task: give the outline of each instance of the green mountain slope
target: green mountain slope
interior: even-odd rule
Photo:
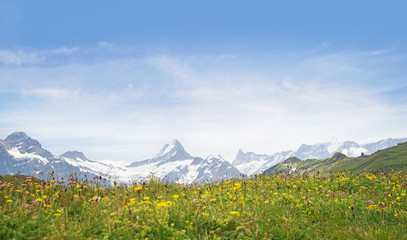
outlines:
[[[353,158],[348,157],[341,153],[337,153],[331,158],[321,160],[313,159],[302,161],[294,157],[288,159],[266,170],[263,174],[267,175],[274,174],[302,174],[305,172],[316,174],[326,175],[331,172],[342,171],[342,170],[349,171],[356,173],[362,172],[363,170],[372,171],[401,171],[405,174],[407,174],[407,142],[382,150],[372,154],[372,155]]]

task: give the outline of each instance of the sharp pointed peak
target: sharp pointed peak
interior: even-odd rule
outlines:
[[[15,132],[14,132],[7,137],[6,139],[9,138],[17,138],[21,139],[28,138],[28,136],[25,132],[21,131],[17,131]]]
[[[176,139],[173,139],[171,142],[166,144],[163,149],[171,149],[175,148],[184,149],[183,145]]]
[[[182,146],[182,145],[177,139],[173,139],[170,144],[170,145],[177,146]]]
[[[25,132],[21,131],[16,131],[18,132],[15,132],[6,137],[5,141],[8,143],[13,145],[20,144],[24,143],[30,145],[37,145],[35,146],[41,147],[40,143],[36,140],[29,137]]]
[[[167,154],[174,151],[178,151],[185,152],[185,150],[181,143],[176,139],[173,139],[170,143],[166,144],[159,152],[156,156],[157,157],[159,157]]]

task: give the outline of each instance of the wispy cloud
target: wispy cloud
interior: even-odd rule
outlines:
[[[406,59],[395,56],[389,51],[371,54],[375,52],[333,52],[326,43],[316,51],[292,54],[214,55],[177,56],[158,54],[117,56],[107,59],[89,59],[89,49],[79,48],[62,48],[58,50],[45,50],[31,53],[46,58],[48,62],[39,66],[20,63],[18,67],[0,66],[0,95],[11,94],[16,97],[5,101],[14,101],[13,108],[0,108],[2,116],[1,125],[9,127],[0,129],[4,136],[16,129],[24,130],[42,139],[52,149],[80,149],[95,159],[110,159],[138,160],[151,156],[166,142],[177,137],[193,155],[221,154],[231,160],[239,148],[262,153],[268,153],[297,147],[301,143],[315,143],[333,138],[367,141],[388,137],[399,137],[407,135],[407,129],[404,123],[407,117],[407,102],[394,99],[386,92],[406,89],[401,80],[407,76],[405,68]],[[75,60],[52,65],[50,56],[57,52],[76,55]],[[91,51],[115,51],[126,47],[113,44],[101,44]],[[62,139],[70,139],[69,144]],[[120,151],[115,152],[112,146]]]
[[[33,52],[29,52],[22,50],[13,51],[7,50],[0,50],[0,62],[4,64],[20,65],[23,64],[31,64],[40,62],[44,61],[44,57],[41,53]]]
[[[74,100],[77,99],[77,92],[59,88],[50,88],[46,87],[44,88],[24,89],[22,89],[22,94],[25,95],[31,95],[35,96],[49,100],[68,99]]]
[[[62,54],[69,55],[78,51],[79,51],[79,47],[72,47],[70,48],[66,47],[62,47],[60,48],[59,48],[52,50],[52,52],[58,54]]]

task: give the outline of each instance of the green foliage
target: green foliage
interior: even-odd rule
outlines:
[[[283,175],[263,176],[250,179],[234,179],[218,182],[214,179],[210,184],[196,185],[184,185],[163,183],[154,178],[144,184],[135,182],[130,186],[120,185],[110,188],[102,188],[95,181],[80,182],[72,177],[64,184],[51,180],[47,182],[37,182],[32,178],[16,182],[0,181],[0,239],[390,239],[403,239],[407,234],[405,225],[407,218],[407,176],[399,172],[391,171],[387,173],[368,173],[354,174],[350,172],[339,172],[326,177],[303,175]]]
[[[18,185],[18,184],[22,184],[28,180],[27,176],[19,174],[15,174],[17,175],[1,175],[0,178],[0,182],[7,182],[12,183]],[[29,177],[30,181],[33,181],[37,183],[41,183],[42,181],[38,179],[34,176]]]

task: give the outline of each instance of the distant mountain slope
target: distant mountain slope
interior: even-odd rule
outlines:
[[[15,173],[14,166],[14,158],[10,155],[2,144],[0,144],[0,175],[10,174],[14,174]]]
[[[187,153],[179,141],[175,140],[163,147],[154,158],[132,163],[125,166],[120,167],[110,164],[89,160],[83,153],[76,151],[70,151],[58,156],[54,155],[42,147],[39,141],[32,139],[23,132],[15,132],[10,135],[4,140],[0,140],[0,175],[9,174],[14,174],[35,175],[39,178],[44,179],[52,172],[54,177],[60,178],[74,174],[80,178],[92,178],[96,176],[102,176],[112,181],[127,182],[144,180],[153,175],[163,180],[167,181],[183,183],[202,182],[210,179],[217,178],[225,179],[240,175],[240,171],[234,167],[228,162],[220,157],[209,157],[205,159],[197,157],[193,157]]]
[[[301,174],[305,172],[311,173],[328,174],[331,172],[339,171],[343,170],[357,173],[364,170],[371,171],[382,171],[386,170],[388,171],[393,170],[398,171],[400,170],[407,174],[407,142],[405,143],[401,143],[396,146],[381,150],[378,151],[370,155],[366,155],[354,158],[352,157],[348,157],[341,153],[335,153],[333,157],[321,160],[313,159],[302,161],[297,158],[294,162],[292,159],[288,159],[270,168],[263,173],[267,175],[274,174],[290,174],[292,173]]]
[[[249,175],[257,173],[258,174],[271,167],[285,160],[286,159],[294,156],[300,160],[313,159],[324,159],[332,157],[337,151],[350,157],[357,157],[362,154],[368,155],[382,149],[388,148],[407,141],[407,138],[395,139],[390,138],[376,142],[367,144],[359,144],[353,141],[320,143],[311,145],[303,144],[295,151],[293,150],[280,152],[270,155],[262,154],[258,154],[251,152],[244,152],[240,149],[235,159],[232,164],[243,173]]]
[[[244,174],[250,175],[260,173],[265,170],[274,165],[279,163],[284,160],[294,155],[294,151],[285,151],[273,154],[274,155],[258,154],[251,152],[244,152],[240,149],[238,153],[232,164],[234,166],[238,169]]]

